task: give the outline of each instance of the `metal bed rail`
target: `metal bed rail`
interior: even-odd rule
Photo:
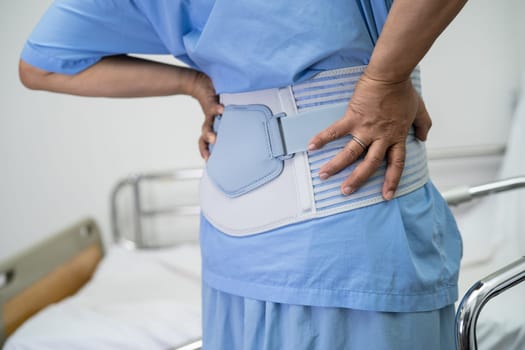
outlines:
[[[202,340],[197,340],[182,346],[171,349],[172,350],[201,350],[202,348]]]
[[[201,179],[202,173],[202,168],[190,168],[170,171],[133,174],[119,181],[111,193],[111,221],[113,237],[114,241],[129,247],[140,249],[153,247],[149,245],[146,245],[144,240],[143,219],[147,217],[167,215],[176,215],[180,216],[197,215],[201,212],[198,205],[181,205],[169,207],[150,209],[152,208],[145,209],[143,203],[142,191],[141,189],[144,184],[150,182],[169,182],[193,180]],[[119,223],[118,204],[118,198],[123,189],[130,187],[133,193],[133,217],[134,225],[133,240],[127,239],[123,236]]]
[[[456,316],[456,344],[458,350],[478,350],[476,334],[476,326],[479,315],[486,303],[498,295],[512,287],[525,281],[525,256],[504,267],[475,283],[467,292],[460,303]]]
[[[465,186],[454,188],[443,193],[443,196],[450,205],[455,205],[469,201],[473,199],[495,193],[502,192],[525,187],[525,176],[518,176],[476,186],[469,187]]]
[[[456,345],[458,350],[477,350],[476,326],[479,315],[486,304],[493,298],[505,291],[525,281],[525,256],[483,278],[474,284],[466,293],[462,299],[456,314],[456,320],[455,324],[456,332]],[[525,188],[525,176],[519,176],[468,188],[468,187],[457,188],[443,193],[444,198],[451,204],[456,205],[480,197],[495,193],[507,191],[520,188]]]

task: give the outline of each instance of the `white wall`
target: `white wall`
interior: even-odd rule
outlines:
[[[172,97],[141,99],[92,99],[29,91],[18,82],[17,67],[20,50],[30,32],[51,1],[22,1],[0,2],[0,38],[3,53],[0,66],[0,196],[0,259],[6,257],[84,216],[94,216],[102,226],[103,232],[109,236],[109,193],[118,179],[133,172],[198,166],[202,164],[196,147],[202,118],[199,106],[193,99],[186,97]]]
[[[476,145],[495,145],[505,143],[520,80],[520,74],[525,66],[525,26],[521,17],[525,10],[525,3],[520,0],[495,1],[487,0],[469,1],[464,9],[438,40],[422,63],[423,92],[434,123],[428,144],[428,148]],[[435,161],[430,164],[431,175],[440,190],[463,183],[475,184],[494,179],[500,158],[496,157],[473,159],[462,159],[451,161]]]
[[[0,41],[2,45],[0,95],[0,260],[12,254],[83,216],[93,216],[99,221],[105,234],[109,235],[109,192],[118,179],[132,172],[169,169],[202,165],[195,145],[200,128],[201,116],[197,103],[189,98],[177,97],[124,100],[83,98],[28,91],[18,82],[17,71],[18,56],[23,43],[41,14],[51,1],[20,0],[0,3]],[[429,147],[434,147],[505,142],[511,112],[513,91],[517,85],[519,68],[523,69],[525,47],[522,39],[525,33],[520,18],[524,8],[521,0],[502,2],[478,0],[470,2],[457,20],[436,44],[422,64],[425,96],[434,121]],[[450,180],[446,175],[452,166],[444,164],[432,168],[432,173]],[[489,162],[489,166],[477,165],[492,176],[497,162]],[[520,32],[517,36],[511,37],[511,32]]]

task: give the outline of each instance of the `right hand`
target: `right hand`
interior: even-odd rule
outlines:
[[[224,106],[220,103],[211,79],[202,72],[198,72],[193,82],[194,86],[193,86],[191,95],[196,98],[200,105],[205,117],[201,130],[201,135],[198,140],[200,156],[207,161],[210,155],[209,145],[215,143],[216,135],[213,129],[214,116],[222,114],[224,110]]]

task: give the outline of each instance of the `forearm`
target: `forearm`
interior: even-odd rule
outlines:
[[[395,0],[373,52],[366,74],[373,79],[389,82],[399,82],[407,79],[412,71],[427,52],[435,40],[459,12],[467,0]]]
[[[69,75],[47,72],[31,66],[24,62],[20,61],[20,77],[25,86],[37,90],[44,90],[61,93],[85,96],[114,97],[134,97],[163,96],[179,94],[193,95],[194,83],[199,73],[193,70],[172,65],[145,60],[127,56],[112,56],[103,59],[87,69],[75,75]]]

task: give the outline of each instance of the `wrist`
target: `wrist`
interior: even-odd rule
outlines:
[[[200,100],[206,92],[207,89],[211,83],[211,81],[208,76],[203,73],[196,70],[189,70],[189,74],[187,80],[188,81],[187,86],[187,95],[188,95],[198,100]]]
[[[181,94],[190,96],[195,98],[197,88],[198,72],[192,69],[180,67],[176,67],[179,71],[176,78],[173,82],[176,86],[173,90],[177,90],[176,94]]]
[[[410,74],[406,75],[396,74],[383,74],[379,72],[372,70],[368,71],[368,67],[363,73],[360,79],[365,84],[370,86],[374,86],[379,89],[384,89],[388,90],[393,89],[397,89],[408,84],[411,86],[412,82],[410,78]]]
[[[365,71],[366,75],[377,81],[381,81],[389,83],[396,83],[407,80],[417,64],[417,60],[413,59],[412,55],[396,53],[392,50],[384,47],[377,44],[371,56],[370,61]]]
[[[363,75],[372,80],[389,84],[394,84],[403,82],[409,79],[412,72],[413,68],[403,68],[392,66],[388,67],[384,67],[384,65],[375,64],[371,61],[367,67]]]

